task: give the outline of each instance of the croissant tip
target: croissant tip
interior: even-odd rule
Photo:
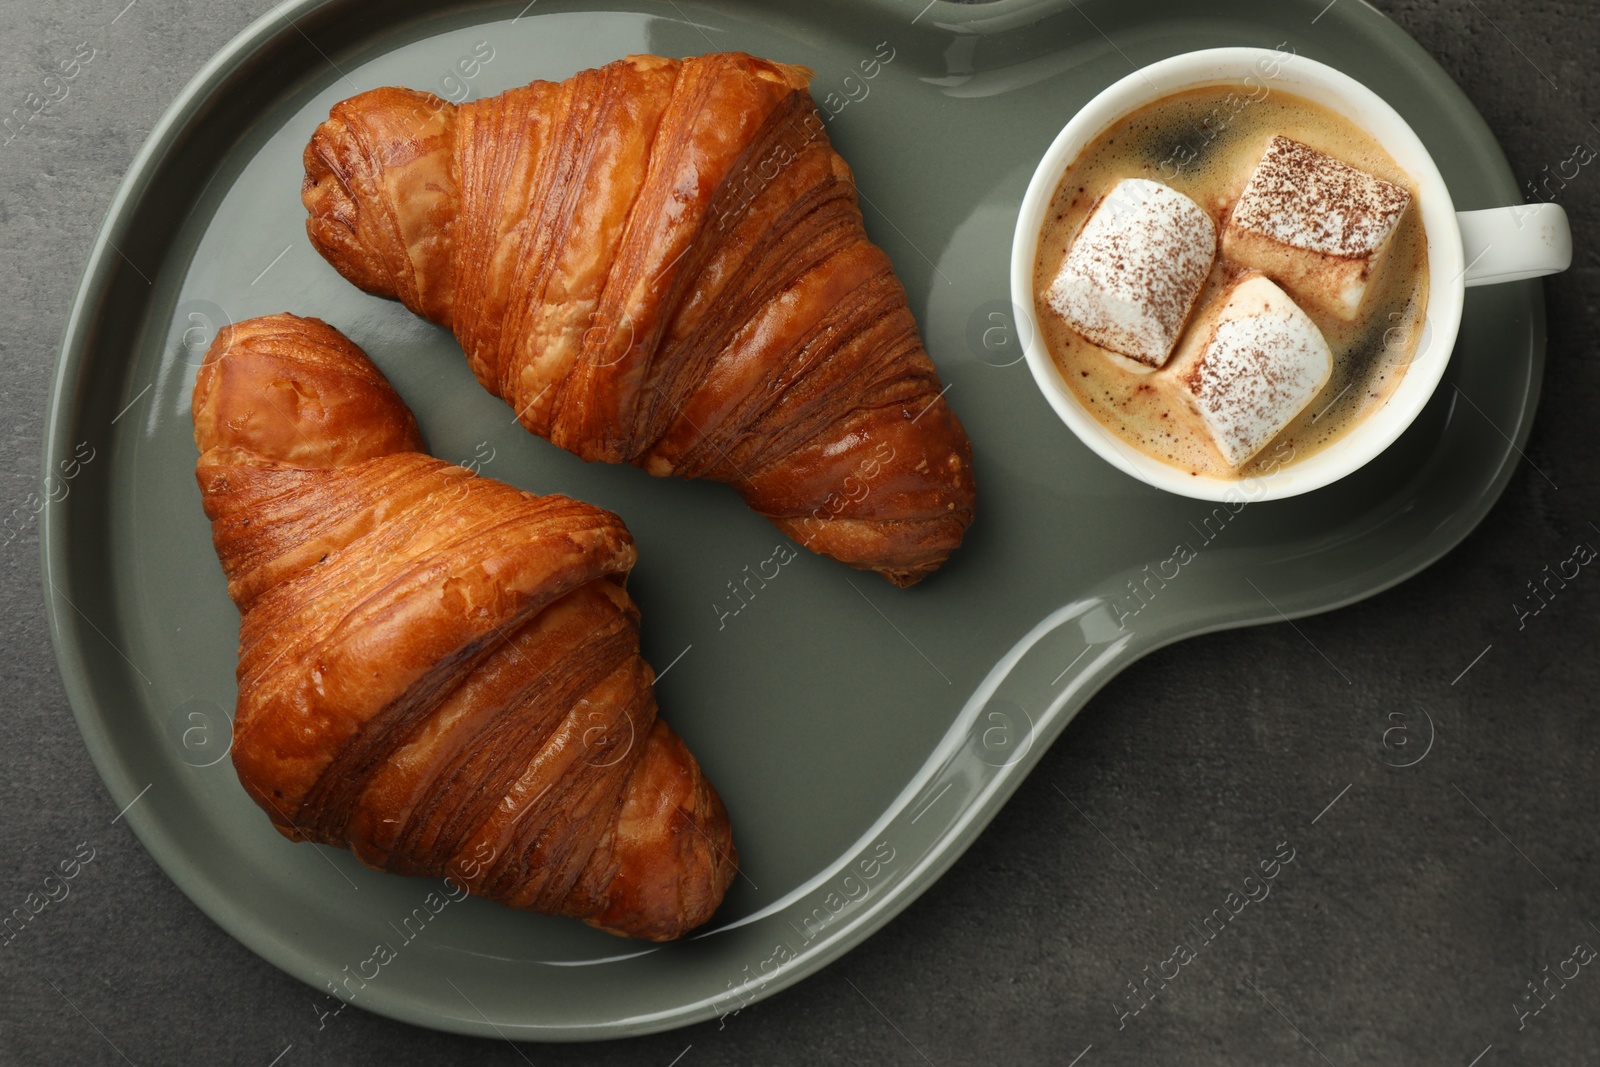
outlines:
[[[947,562],[949,554],[947,551],[936,559],[926,560],[918,564],[896,568],[879,567],[872,569],[898,588],[907,588],[916,585],[936,572]]]

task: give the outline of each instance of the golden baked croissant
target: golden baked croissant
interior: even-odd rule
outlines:
[[[508,402],[525,428],[586,460],[633,463],[652,474],[731,482],[750,506],[813,550],[908,586],[938,567],[959,543],[975,512],[970,443],[949,407],[889,259],[866,238],[851,172],[831,146],[807,90],[811,71],[734,52],[679,60],[636,55],[557,83],[541,82],[457,107],[425,92],[383,87],[335,105],[304,151],[307,231],[318,251],[351,282],[454,330],[481,385]]]
[[[721,900],[737,865],[725,808],[684,744],[656,715],[652,670],[638,654],[638,610],[622,586],[636,558],[632,539],[614,514],[559,496],[535,496],[425,455],[412,413],[359,348],[320,320],[277,315],[236,324],[220,332],[198,374],[193,400],[200,486],[217,553],[242,616],[233,761],[242,785],[286,837],[348,847],[368,866],[405,874],[455,878],[467,891],[518,908],[571,916],[614,933],[657,940],[673,939],[707,919]]]

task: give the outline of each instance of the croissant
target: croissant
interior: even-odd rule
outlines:
[[[458,107],[425,92],[383,87],[336,104],[304,153],[307,232],[318,251],[349,281],[454,331],[480,384],[510,405],[525,428],[586,460],[635,464],[651,474],[730,482],[752,507],[806,547],[907,586],[936,569],[959,544],[975,513],[970,443],[950,407],[887,255],[866,238],[851,171],[831,146],[807,90],[811,71],[732,52],[684,60],[635,55],[557,83],[543,81]]]
[[[198,480],[231,597],[242,614],[233,761],[242,786],[286,837],[349,848],[370,867],[404,874],[454,878],[466,891],[515,907],[574,917],[613,933],[662,941],[677,937],[712,915],[738,864],[724,806],[680,738],[656,714],[652,670],[638,654],[638,610],[624,589],[636,548],[618,517],[561,496],[536,496],[427,456],[412,414],[363,351],[320,320],[276,315],[235,324],[218,334],[199,372],[193,396]]]

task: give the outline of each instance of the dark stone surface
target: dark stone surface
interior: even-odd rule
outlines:
[[[520,1049],[420,1030],[353,1010],[319,1034],[313,992],[254,956],[199,913],[120,825],[74,725],[48,644],[34,527],[0,552],[6,610],[0,614],[0,752],[0,904],[9,911],[83,840],[96,851],[70,891],[0,952],[0,1062],[9,1063],[594,1063],[1066,1063],[1092,1043],[1082,1067],[1108,1063],[1592,1063],[1600,1061],[1600,971],[1587,966],[1520,1030],[1513,1003],[1583,940],[1600,948],[1596,692],[1599,577],[1587,571],[1520,632],[1512,605],[1528,581],[1600,535],[1594,435],[1599,406],[1600,172],[1586,168],[1562,192],[1580,250],[1572,271],[1547,283],[1550,341],[1544,401],[1523,463],[1501,502],[1465,544],[1424,574],[1359,605],[1297,623],[1195,639],[1154,655],[1100,693],[972,848],[943,880],[874,938],[822,973],[728,1021],[622,1043]],[[157,117],[201,64],[268,4],[190,0],[0,0],[0,102],[10,109],[86,34],[99,54],[69,95],[0,151],[0,273],[6,298],[0,341],[0,498],[10,510],[36,489],[49,373],[70,300],[115,187]],[[1565,160],[1579,141],[1598,147],[1600,17],[1586,3],[1398,0],[1381,5],[1438,58],[1486,116],[1524,182]],[[1117,1028],[1129,981],[1141,979],[1283,839],[1297,850],[1266,900],[1252,905],[1141,1013]],[[1428,758],[1408,770],[1385,766],[1381,733],[1423,706],[1438,733]]]

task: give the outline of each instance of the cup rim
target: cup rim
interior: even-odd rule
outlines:
[[[1022,201],[1012,243],[1010,290],[1026,360],[1036,384],[1067,427],[1100,458],[1147,484],[1185,497],[1218,501],[1241,496],[1253,501],[1291,497],[1328,485],[1365,465],[1392,444],[1412,423],[1434,393],[1448,364],[1459,326],[1465,291],[1461,235],[1447,186],[1418,135],[1393,107],[1356,79],[1315,59],[1265,48],[1237,46],[1186,52],[1140,68],[1102,90],[1068,120],[1039,161]],[[1243,82],[1263,61],[1277,65],[1272,87],[1313,100],[1348,118],[1375,139],[1416,184],[1428,250],[1429,283],[1422,338],[1398,385],[1383,405],[1337,439],[1311,455],[1249,478],[1221,478],[1190,472],[1137,450],[1088,412],[1064,382],[1044,340],[1034,303],[1033,276],[1045,215],[1068,165],[1101,133],[1140,107],[1185,90]]]

